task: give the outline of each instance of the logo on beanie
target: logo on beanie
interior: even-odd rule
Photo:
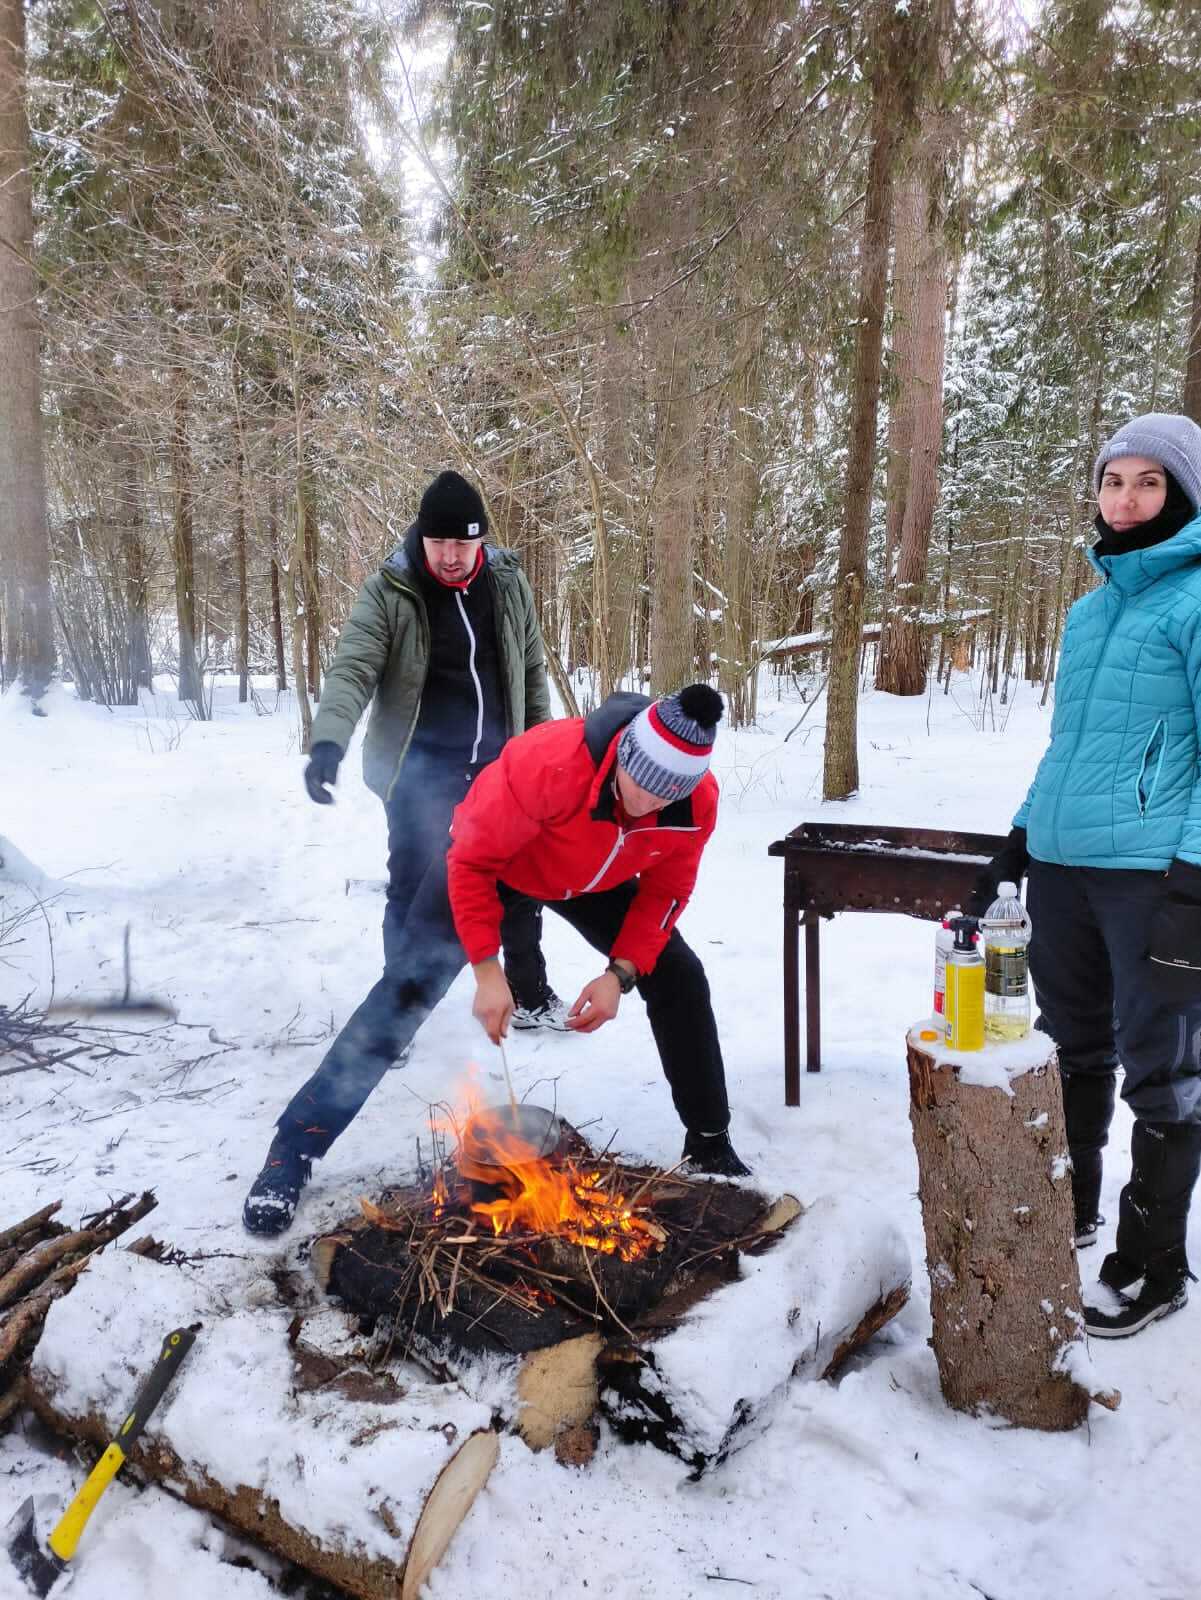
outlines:
[[[480,524],[477,522],[470,522],[467,527],[467,536],[473,538],[480,536]]]

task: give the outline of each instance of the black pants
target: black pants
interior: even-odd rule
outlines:
[[[334,1041],[318,1069],[287,1106],[278,1121],[279,1133],[304,1155],[320,1158],[346,1127],[460,972],[465,959],[453,927],[446,887],[445,854],[435,857],[415,894],[394,954],[384,973]],[[704,1132],[724,1131],[729,1120],[724,1070],[707,980],[701,962],[675,929],[653,970],[637,981],[676,1109],[686,1129]],[[550,904],[551,909],[573,925],[595,949],[607,956],[637,889],[633,881],[606,892]],[[501,885],[502,899],[514,893]]]
[[[1032,922],[1030,965],[1041,1011],[1037,1026],[1056,1040],[1062,1075],[1113,1079],[1120,1063],[1125,1072],[1121,1093],[1136,1117],[1152,1123],[1201,1122],[1201,981],[1187,979],[1147,961],[1150,921],[1165,893],[1164,875],[1156,872],[1059,866],[1032,860],[1029,871],[1028,906]]]
[[[1122,1094],[1134,1114],[1131,1175],[1121,1194],[1114,1255],[1107,1259],[1128,1283],[1143,1273],[1174,1288],[1188,1268],[1185,1246],[1190,1199],[1201,1158],[1201,985],[1195,975],[1162,968],[1147,960],[1151,920],[1166,891],[1163,874],[1144,871],[1066,867],[1031,861],[1027,901],[1033,926],[1029,960],[1042,1012],[1037,1023],[1058,1045],[1077,1228],[1096,1223],[1102,1184],[1103,1156],[1114,1106],[1118,1065],[1124,1067]]]
[[[415,897],[432,863],[447,852],[452,814],[482,767],[473,767],[411,747],[385,808],[388,828],[388,884],[383,926],[385,969],[399,970],[404,959],[406,923]],[[517,1004],[534,1010],[545,1003],[548,990],[546,969],[541,950],[541,906],[537,901],[513,893],[507,897],[501,931],[505,973]]]

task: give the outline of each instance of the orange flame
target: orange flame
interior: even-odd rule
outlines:
[[[631,1261],[642,1257],[663,1245],[667,1235],[651,1220],[638,1214],[624,1196],[605,1189],[600,1171],[585,1170],[569,1160],[560,1164],[544,1158],[535,1148],[483,1113],[466,1126],[456,1159],[460,1174],[502,1191],[500,1199],[470,1203],[470,1212],[489,1220],[496,1235],[519,1231],[555,1235],[580,1246]]]

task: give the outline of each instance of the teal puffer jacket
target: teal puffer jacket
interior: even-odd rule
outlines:
[[[1198,725],[1201,718],[1201,519],[1200,515],[1173,537],[1147,550],[1090,558],[1105,582],[1071,607],[1064,635],[1050,743],[1014,825],[1026,827],[1029,852],[1036,860],[1067,865],[1164,870],[1176,856],[1201,866],[1201,784]]]

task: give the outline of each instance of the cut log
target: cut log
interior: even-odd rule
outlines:
[[[924,1045],[911,1033],[907,1043],[912,1124],[931,1285],[932,1339],[943,1395],[955,1409],[994,1414],[1020,1426],[1057,1431],[1079,1425],[1088,1410],[1089,1393],[1070,1378],[1067,1348],[1083,1339],[1080,1285],[1074,1246],[1070,1171],[1055,1045],[1044,1035],[963,1055]]]
[[[602,1335],[593,1331],[524,1357],[518,1373],[516,1387],[520,1404],[516,1421],[518,1432],[531,1449],[537,1450],[556,1444],[561,1434],[569,1429],[591,1421],[598,1402],[597,1359],[603,1344]]]
[[[119,1426],[131,1394],[157,1350],[163,1326],[204,1324],[186,1364],[129,1455],[140,1471],[164,1488],[359,1600],[391,1600],[417,1592],[487,1479],[498,1450],[489,1410],[446,1385],[374,1386],[350,1402],[326,1386],[311,1390],[298,1383],[287,1309],[230,1310],[226,1283],[207,1288],[199,1276],[121,1250],[96,1257],[71,1295],[52,1308],[28,1378],[30,1405],[49,1426],[103,1449]],[[105,1329],[105,1338],[81,1337],[86,1329]]]
[[[792,1379],[833,1376],[845,1360],[902,1308],[909,1294],[909,1256],[899,1232],[864,1203],[825,1197],[798,1216],[768,1253],[741,1260],[738,1277],[697,1300],[686,1288],[635,1324],[636,1340],[610,1344],[600,1356],[601,1410],[619,1436],[653,1443],[683,1459],[697,1478],[749,1439]]]
[[[401,1600],[415,1600],[433,1570],[441,1560],[452,1539],[490,1475],[499,1454],[499,1439],[494,1432],[478,1432],[470,1437],[439,1475],[427,1499],[413,1534],[405,1567]]]

